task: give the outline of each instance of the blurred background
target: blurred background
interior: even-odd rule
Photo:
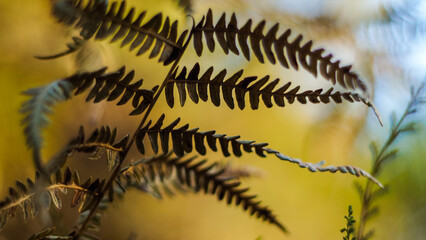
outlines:
[[[380,127],[372,112],[360,104],[288,105],[284,108],[267,108],[261,104],[258,110],[231,110],[224,106],[215,107],[209,102],[196,105],[189,101],[184,107],[176,106],[170,110],[162,96],[150,117],[155,121],[164,111],[167,124],[179,117],[190,126],[232,135],[241,135],[242,139],[268,142],[270,147],[290,156],[309,162],[325,160],[327,165],[354,165],[369,171],[371,167],[370,141],[377,141],[381,146],[389,133],[391,114],[401,115],[409,99],[410,86],[419,86],[426,76],[426,0],[262,0],[191,1],[192,14],[197,22],[211,7],[216,21],[222,12],[226,12],[228,17],[235,11],[240,27],[250,17],[256,22],[267,19],[266,29],[276,23],[280,23],[280,33],[290,27],[294,37],[302,33],[305,40],[313,39],[315,48],[323,47],[344,65],[353,64],[353,68],[368,84],[371,94],[384,122],[384,127]],[[359,219],[360,201],[352,182],[358,181],[364,185],[366,181],[346,174],[311,173],[294,165],[281,162],[272,157],[261,159],[253,154],[246,154],[239,158],[224,159],[223,155],[209,152],[208,159],[214,161],[230,161],[236,166],[252,166],[262,172],[261,176],[244,180],[243,185],[258,195],[263,204],[269,206],[289,230],[290,235],[284,235],[275,227],[257,220],[239,208],[217,201],[215,197],[201,194],[179,194],[175,197],[158,200],[147,194],[131,191],[104,216],[102,231],[98,234],[104,239],[126,239],[132,232],[142,239],[343,239],[339,230],[345,226],[348,204],[353,206],[355,218]],[[136,58],[135,53],[119,47],[119,43],[88,42],[85,54],[77,53],[52,61],[35,60],[34,55],[48,55],[62,51],[76,33],[60,24],[51,15],[50,1],[0,0],[0,82],[0,101],[2,105],[0,116],[0,191],[4,197],[9,186],[35,173],[30,151],[25,146],[19,108],[26,99],[20,92],[70,75],[77,71],[94,70],[106,65],[112,71],[124,65],[129,69],[135,69],[138,77],[144,79],[145,88],[160,84],[169,69],[149,59],[147,54]],[[414,134],[402,137],[396,144],[400,151],[399,156],[384,169],[378,180],[389,186],[389,192],[376,202],[381,212],[367,224],[367,229],[375,229],[374,239],[426,239],[426,164],[425,153],[426,134],[424,127],[426,112],[424,106],[412,119],[424,125]],[[134,131],[142,116],[128,117],[129,106],[119,108],[112,103],[86,104],[82,95],[55,107],[50,127],[43,133],[46,140],[43,156],[47,159],[54,154],[76,134],[80,125],[85,126],[86,132],[106,124],[118,128],[121,136]],[[313,77],[304,71],[287,70],[277,65],[261,64],[255,59],[248,62],[241,56],[225,55],[219,47],[214,54],[204,51],[202,57],[198,57],[190,48],[179,65],[191,68],[198,61],[203,71],[213,65],[216,73],[226,68],[230,74],[245,68],[244,76],[269,76],[301,85],[303,89],[330,88],[329,82]],[[137,7],[138,11],[147,10],[148,17],[160,12],[179,22],[181,30],[189,28],[193,22],[175,0],[128,0],[128,6]],[[24,224],[19,212],[0,234],[0,239],[23,239],[46,226],[34,219]],[[81,172],[82,178],[90,176],[105,176],[106,162],[72,158],[68,164]],[[64,204],[64,210],[53,212],[63,222],[58,231],[70,231],[78,213]],[[142,157],[135,151],[129,157],[136,160]]]

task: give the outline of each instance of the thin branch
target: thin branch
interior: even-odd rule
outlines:
[[[424,95],[422,96],[425,86],[425,82],[416,90],[412,89],[411,97],[409,102],[403,114],[400,118],[397,123],[391,126],[391,131],[386,141],[379,151],[375,151],[373,154],[373,165],[371,173],[372,177],[377,177],[380,173],[383,168],[383,164],[390,158],[386,157],[389,153],[397,154],[394,150],[389,150],[390,147],[400,135],[400,133],[404,132],[404,128],[403,124],[408,116],[415,113],[417,110],[416,108],[420,105],[425,103]],[[365,230],[366,222],[371,215],[371,211],[370,207],[372,202],[374,199],[373,195],[375,191],[372,189],[373,187],[369,181],[365,185],[365,190],[361,192],[361,210],[360,215],[359,226],[357,232],[357,239],[362,240],[366,239],[364,234]],[[405,129],[405,131],[411,131],[414,129]]]
[[[170,69],[158,91],[156,93],[146,112],[145,113],[143,118],[138,126],[124,151],[125,152],[120,152],[119,164],[115,167],[114,171],[109,178],[103,190],[98,197],[89,214],[79,229],[76,235],[77,239],[86,229],[91,219],[95,213],[103,197],[110,187],[114,182],[115,178],[118,176],[121,171],[121,167],[123,162],[135,140],[136,136],[139,131],[144,125],[147,119],[159,97],[177,66],[191,39],[192,39],[194,26],[193,27],[184,45],[179,53],[179,55]]]

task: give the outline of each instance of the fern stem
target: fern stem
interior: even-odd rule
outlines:
[[[73,146],[70,150],[74,148],[75,149],[86,147],[100,147],[114,151],[119,152],[123,152],[123,149],[121,148],[117,148],[109,144],[101,143],[87,143],[83,144],[78,144]]]
[[[172,74],[177,67],[180,60],[188,45],[192,38],[195,24],[193,24],[191,31],[188,36],[188,38],[182,48],[177,58],[174,62],[168,73],[162,83],[162,84],[156,93],[152,101],[144,115],[139,125],[136,129],[132,137],[123,152],[120,152],[119,162],[115,168],[113,172],[106,183],[104,188],[97,198],[95,203],[91,209],[89,214],[79,229],[77,234],[75,238],[78,240],[80,235],[85,231],[89,224],[105,194],[121,171],[121,167],[123,162],[134,142],[136,138],[138,132],[145,124],[147,119],[159,97],[167,84],[170,80]]]
[[[192,38],[194,30],[194,25],[196,24],[193,24],[193,26],[190,33],[189,32],[188,38],[185,43],[182,47],[178,57],[177,57],[165,78],[162,83],[160,87],[154,96],[153,100],[145,113],[143,118],[140,123],[129,142],[124,151],[124,156],[126,156],[134,142],[136,138],[137,133],[144,125],[156,102],[158,101],[159,97],[167,84],[170,80],[172,73],[174,72],[178,65],[188,45]],[[116,169],[120,169],[118,165]],[[122,162],[119,163],[120,167]]]
[[[41,158],[41,153],[40,149],[36,148],[34,148],[33,151],[33,157],[35,166],[37,171],[39,171],[44,179],[46,180],[49,179],[49,174],[46,167],[43,163],[42,156]]]

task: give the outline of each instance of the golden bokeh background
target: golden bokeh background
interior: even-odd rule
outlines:
[[[260,158],[253,154],[245,154],[240,158],[224,159],[223,155],[209,152],[208,159],[214,161],[231,161],[235,166],[246,165],[262,169],[263,177],[243,180],[244,186],[250,187],[250,192],[257,194],[262,203],[272,208],[291,233],[287,236],[274,226],[262,222],[237,207],[218,202],[214,196],[199,194],[179,194],[175,197],[158,200],[145,193],[129,191],[123,200],[114,205],[104,216],[100,236],[104,239],[126,239],[130,233],[136,233],[139,239],[225,239],[342,239],[343,235],[339,230],[344,227],[348,204],[353,206],[356,220],[359,216],[360,200],[353,186],[354,181],[366,181],[346,174],[313,173],[272,157]],[[60,51],[75,33],[60,24],[51,16],[50,1],[0,0],[0,101],[2,106],[0,116],[0,190],[3,197],[16,180],[34,176],[34,168],[30,151],[26,148],[19,108],[27,98],[20,92],[71,75],[82,63],[89,71],[107,65],[111,71],[124,65],[129,69],[135,69],[138,77],[144,79],[144,87],[150,88],[161,83],[169,68],[161,65],[145,56],[137,57],[126,48],[120,49],[118,43],[91,42],[88,47],[89,54],[86,58],[73,54],[56,60],[42,61],[35,59],[33,55],[46,55]],[[263,142],[285,154],[309,162],[325,160],[327,165],[354,165],[369,170],[371,161],[368,146],[372,140],[384,141],[389,128],[389,115],[383,115],[385,125],[382,129],[371,113],[361,104],[289,105],[284,108],[267,108],[261,104],[258,110],[230,110],[225,106],[215,107],[210,102],[195,104],[188,101],[184,107],[177,105],[171,110],[162,96],[149,118],[155,121],[164,111],[167,124],[180,117],[182,123],[205,130],[212,130],[229,135],[241,135],[241,139]],[[197,21],[211,6],[217,18],[222,11],[239,13],[241,25],[248,17],[255,20],[267,19],[270,25],[277,22],[305,35],[305,39],[315,39],[315,47],[324,46],[345,63],[354,63],[354,69],[370,82],[370,87],[374,89],[373,72],[391,70],[386,63],[380,70],[372,69],[371,62],[380,56],[374,51],[368,52],[357,45],[356,36],[350,24],[373,19],[384,13],[369,5],[363,7],[371,12],[338,19],[350,7],[362,12],[361,4],[369,1],[347,1],[347,6],[327,1],[336,11],[336,18],[302,17],[294,12],[256,5],[253,1],[230,1],[194,1],[194,17]],[[377,201],[381,214],[368,223],[368,228],[375,228],[375,239],[423,239],[426,235],[426,177],[423,173],[426,168],[425,131],[421,130],[397,142],[401,155],[385,169],[379,180],[390,186],[388,193]],[[46,160],[68,142],[77,132],[80,125],[85,126],[86,132],[106,124],[117,128],[122,136],[135,130],[142,116],[128,117],[130,106],[118,107],[111,103],[84,103],[84,96],[78,96],[70,101],[57,105],[51,119],[51,124],[44,133],[46,141],[43,155]],[[204,52],[202,57],[197,57],[191,48],[179,64],[190,68],[198,61],[203,71],[213,65],[216,73],[225,67],[230,74],[245,68],[244,76],[270,76],[307,88],[329,88],[329,83],[319,78],[315,79],[303,71],[286,70],[277,65],[261,64],[256,60],[248,62],[241,56],[224,55],[218,45],[215,53]],[[148,10],[148,18],[160,11],[174,20],[179,20],[181,30],[190,27],[191,21],[174,0],[128,0],[128,6],[135,6],[139,11]],[[24,239],[45,227],[38,218],[24,224],[19,212],[0,234],[0,239]],[[105,162],[71,158],[68,164],[81,172],[83,178],[93,175],[106,176]],[[77,213],[65,204],[63,210],[53,211],[56,217],[61,219],[62,225],[57,231],[65,233],[72,229]],[[134,150],[129,158],[136,160],[142,157]],[[400,88],[405,82],[394,82],[395,88]],[[398,101],[399,109],[406,105],[404,101]],[[376,92],[380,91],[380,85],[376,84]]]

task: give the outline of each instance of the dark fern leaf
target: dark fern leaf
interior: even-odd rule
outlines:
[[[91,159],[98,159],[104,151],[106,154],[107,165],[110,170],[114,168],[119,163],[120,157],[120,153],[123,153],[129,139],[129,134],[117,141],[117,128],[111,129],[108,125],[94,130],[91,134],[88,139],[85,139],[84,127],[80,127],[79,134],[73,139],[57,154],[53,157],[51,159],[47,165],[48,172],[51,173],[56,171],[64,166],[68,157],[75,152],[81,152],[91,154]]]
[[[74,195],[71,204],[72,208],[81,204],[82,206],[94,196],[98,195],[102,189],[102,186],[100,185],[98,180],[92,182],[91,178],[81,184],[78,172],[72,172],[70,168],[66,168],[63,172],[57,171],[47,185],[43,184],[43,180],[40,180],[40,175],[37,171],[35,181],[28,178],[25,183],[16,180],[16,188],[10,187],[8,196],[4,200],[0,202],[0,230],[3,229],[6,224],[8,219],[15,216],[17,210],[20,209],[25,222],[31,217],[33,219],[42,208],[50,208],[52,202],[59,210],[62,206],[62,201],[60,197],[59,192],[66,194],[69,190],[74,190]]]
[[[136,16],[134,7],[127,11],[125,1],[117,2],[119,1],[112,2],[109,7],[105,3],[93,0],[89,0],[86,5],[80,0],[72,1],[58,1],[54,7],[54,12],[59,21],[63,22],[69,25],[75,24],[75,28],[81,29],[80,35],[85,39],[95,38],[101,40],[112,36],[112,42],[122,40],[121,47],[130,44],[130,50],[138,48],[137,55],[141,55],[146,52],[154,45],[149,58],[153,58],[160,55],[159,62],[164,62],[165,65],[172,63],[180,54],[187,32],[186,30],[178,37],[178,24],[175,20],[172,24],[167,16],[164,21],[161,13],[154,16],[143,24],[142,23],[146,13],[145,11]]]
[[[93,100],[94,104],[104,100],[109,101],[113,101],[121,97],[117,104],[118,105],[122,105],[132,100],[132,105],[134,109],[129,115],[138,115],[144,112],[151,103],[154,95],[158,88],[156,85],[152,90],[142,89],[143,79],[139,80],[133,83],[131,83],[135,75],[134,71],[131,71],[125,75],[125,67],[121,67],[118,71],[104,74],[105,68],[98,71],[80,74],[76,74],[64,80],[73,84],[75,90],[75,95],[81,94],[91,88],[86,100],[88,102]]]
[[[120,176],[119,174],[115,182],[124,189],[135,188],[143,192],[151,194],[154,197],[158,199],[162,199],[164,194],[165,194],[171,197],[175,195],[173,188],[183,193],[187,193],[188,189],[181,185],[178,181],[176,174],[171,166],[163,163],[171,157],[172,152],[166,155],[163,154],[142,159],[131,164],[121,169]]]
[[[114,188],[112,184],[111,187],[107,190],[107,194],[103,196],[102,200],[99,204],[97,209],[93,216],[89,221],[87,230],[81,234],[79,239],[87,240],[96,239],[100,239],[95,234],[90,232],[99,232],[103,214],[109,209],[109,203],[115,203],[116,199],[121,199],[124,197],[125,189],[122,187],[115,187]],[[78,225],[81,226],[87,219],[91,211],[90,207],[93,205],[86,205],[89,206],[85,208],[84,211],[80,211],[80,214],[78,220]],[[73,232],[68,236],[73,236],[77,233]]]
[[[207,166],[206,160],[196,160],[196,157],[191,158],[173,157],[169,154],[151,158],[136,162],[130,166],[123,169],[118,180],[122,186],[131,186],[139,188],[144,188],[147,184],[151,184],[151,187],[156,187],[155,181],[160,181],[165,192],[169,194],[173,194],[170,184],[172,179],[173,187],[181,191],[185,189],[191,190],[195,192],[203,192],[206,194],[216,195],[219,201],[225,201],[229,205],[233,204],[238,206],[241,205],[243,209],[260,218],[279,227],[282,231],[287,232],[286,228],[279,222],[268,207],[264,207],[260,205],[260,201],[255,200],[256,195],[251,195],[247,194],[248,188],[240,188],[240,182],[232,178],[227,178],[221,177],[225,170],[224,168],[217,168],[217,162]],[[161,196],[158,189],[153,190]]]
[[[42,129],[48,125],[49,121],[46,115],[52,112],[51,107],[58,102],[68,100],[75,89],[75,95],[80,94],[87,90],[93,85],[89,94],[86,99],[87,102],[92,100],[96,103],[104,100],[109,101],[120,99],[117,105],[122,105],[132,100],[132,105],[134,109],[130,114],[135,115],[143,113],[151,103],[158,86],[156,86],[151,90],[141,89],[143,79],[131,84],[134,77],[134,70],[125,75],[125,68],[123,67],[117,71],[109,74],[104,74],[106,68],[94,72],[86,73],[79,73],[58,81],[53,82],[45,86],[26,90],[24,94],[33,97],[22,105],[21,111],[25,116],[22,122],[26,139],[27,145],[34,150],[35,161],[40,171],[41,169],[41,161],[40,152],[43,144]]]
[[[174,102],[173,89],[175,85],[177,86],[181,107],[185,104],[187,94],[194,103],[198,103],[199,99],[204,101],[208,101],[208,95],[210,95],[210,99],[215,106],[220,106],[220,95],[231,110],[235,107],[234,96],[240,109],[245,109],[245,97],[248,92],[251,108],[257,110],[261,97],[266,107],[273,107],[272,98],[278,107],[285,107],[285,99],[288,104],[293,104],[296,99],[299,103],[306,104],[307,102],[316,103],[329,103],[333,100],[336,104],[344,101],[353,102],[362,102],[367,106],[372,108],[375,114],[379,117],[374,105],[367,99],[354,92],[345,92],[333,91],[333,87],[326,91],[322,89],[300,91],[300,85],[290,89],[291,81],[278,88],[279,79],[270,81],[268,76],[258,79],[255,77],[250,77],[242,78],[243,71],[242,69],[226,79],[226,70],[222,70],[216,77],[212,78],[213,68],[212,66],[200,76],[200,66],[197,62],[187,76],[187,70],[185,66],[178,75],[177,70],[173,73],[166,86],[165,93],[167,102],[170,107],[174,107]]]
[[[48,60],[57,58],[62,57],[77,51],[84,45],[85,41],[85,40],[78,37],[72,37],[73,43],[69,43],[67,44],[68,50],[52,55],[46,56],[35,56],[35,58],[43,60]]]
[[[75,152],[81,152],[91,154],[93,159],[99,158],[102,151],[105,151],[107,156],[107,165],[110,170],[116,167],[119,162],[121,153],[123,153],[129,139],[128,135],[117,141],[117,131],[115,128],[111,130],[110,126],[106,126],[95,130],[86,138],[83,127],[81,127],[78,136],[76,137],[66,146],[65,151],[67,156]],[[102,212],[106,211],[108,202],[112,202],[117,196],[121,198],[124,192],[123,192],[118,188],[112,189],[112,184],[108,192],[107,196],[104,195],[93,217],[90,221],[88,226],[89,230],[94,231],[99,229],[101,220]],[[79,224],[81,224],[85,221],[97,199],[92,196],[87,196],[83,204],[80,205],[80,213]],[[89,188],[94,188],[93,185],[99,189],[104,189],[104,181],[96,180],[93,184],[89,185]],[[98,237],[86,231],[81,234],[80,239],[93,239]],[[73,202],[81,201],[84,196],[81,193],[74,195],[72,208],[78,204]],[[73,174],[73,176],[75,182],[80,182],[78,175]],[[47,166],[60,166],[56,163],[52,163]],[[68,236],[74,237],[75,231]]]
[[[218,141],[222,152],[225,157],[233,155],[239,157],[242,155],[241,147],[246,152],[254,152],[261,157],[266,157],[266,153],[274,155],[281,160],[296,164],[302,168],[306,168],[312,172],[329,172],[334,173],[338,171],[342,173],[348,173],[357,177],[364,176],[383,188],[380,182],[365,171],[359,168],[352,166],[332,166],[322,167],[324,161],[317,163],[307,163],[300,160],[289,157],[275,150],[266,147],[268,143],[256,143],[252,141],[239,140],[240,136],[227,136],[224,134],[215,134],[215,131],[210,131],[198,132],[199,128],[190,129],[188,124],[178,128],[175,127],[181,122],[179,118],[164,128],[163,123],[165,116],[164,113],[152,127],[150,122],[136,133],[136,145],[140,153],[145,154],[145,147],[143,141],[147,135],[150,140],[151,147],[156,155],[159,151],[158,137],[160,137],[160,142],[163,153],[168,153],[169,149],[173,149],[174,153],[178,156],[182,156],[186,153],[191,153],[194,149],[202,155],[206,154],[206,141],[208,147],[214,151],[218,151],[217,142]],[[172,139],[172,148],[169,147],[169,139]]]
[[[252,20],[250,19],[240,28],[238,27],[236,15],[232,14],[231,18],[227,24],[225,13],[222,14],[216,25],[213,25],[213,15],[210,8],[208,12],[202,19],[193,30],[194,34],[193,38],[194,47],[198,55],[201,56],[203,49],[202,35],[204,34],[206,43],[210,51],[213,52],[215,48],[215,44],[217,41],[225,53],[232,52],[238,55],[239,51],[236,45],[239,45],[241,51],[246,59],[250,61],[250,54],[252,51],[260,63],[264,63],[265,55],[270,63],[274,64],[278,61],[283,67],[287,68],[291,67],[298,71],[300,65],[305,69],[316,77],[319,73],[326,79],[345,88],[358,89],[367,95],[367,87],[357,74],[351,71],[351,66],[341,66],[339,60],[333,61],[331,53],[323,57],[324,48],[312,50],[312,40],[302,44],[303,36],[299,35],[293,40],[289,40],[291,33],[290,28],[277,37],[279,25],[275,24],[264,35],[264,30],[266,22],[263,20],[256,25],[252,31]],[[212,36],[216,35],[216,41]],[[263,47],[263,54],[261,50]]]
[[[73,151],[88,153],[92,154],[92,158],[97,159],[103,150],[105,151],[107,156],[107,165],[110,171],[119,163],[120,155],[124,150],[128,142],[129,136],[127,135],[120,140],[116,141],[117,132],[116,128],[112,129],[108,126],[99,129],[95,129],[87,140],[85,140],[84,130],[81,126],[78,136],[69,144],[68,148],[70,153]]]

